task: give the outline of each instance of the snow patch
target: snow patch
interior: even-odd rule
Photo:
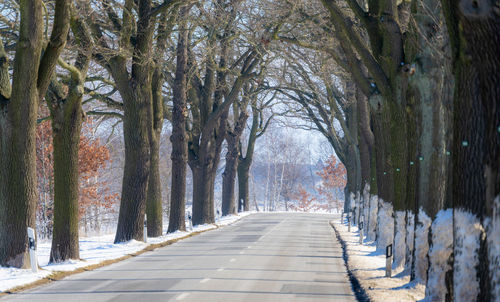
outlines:
[[[426,292],[426,298],[430,301],[444,301],[447,293],[445,281],[445,275],[451,268],[448,262],[449,262],[453,249],[453,213],[452,209],[448,209],[439,211],[431,227],[432,239],[432,245],[429,251],[429,266],[430,264]]]
[[[407,211],[406,216],[407,214],[406,223],[406,251],[405,270],[410,273],[412,261],[412,255],[414,244],[414,239],[415,231],[414,227],[415,221],[415,216],[413,212],[411,211]]]
[[[406,233],[405,229],[406,225],[405,221],[406,213],[405,211],[396,211],[395,216],[395,230],[393,254],[394,255],[393,268],[395,270],[403,266],[405,262],[405,256],[406,252],[405,239]]]
[[[460,209],[455,209],[454,217],[455,233],[454,266],[454,297],[456,302],[467,301],[475,301],[479,292],[479,281],[476,276],[476,267],[479,263],[478,254],[480,243],[480,237],[484,231],[477,216],[467,211]]]
[[[361,192],[357,191],[355,201],[355,224],[358,224],[359,226],[360,216],[360,210],[361,206],[360,193]]]
[[[348,232],[347,225],[339,223],[339,219],[334,219],[333,223],[341,238],[345,242],[349,268],[369,297],[370,301],[377,302],[397,301],[410,302],[421,301],[425,295],[425,285],[410,282],[410,275],[397,275],[390,278],[385,277],[385,261],[386,263],[385,253],[377,252],[375,245],[359,245],[359,234],[352,232]]]
[[[497,196],[494,201],[492,219],[485,220],[485,226],[487,229],[488,257],[489,259],[489,268],[492,284],[492,301],[500,301],[500,269],[499,271],[500,263],[500,219],[499,221],[500,213],[500,196]]]
[[[376,195],[372,195],[369,200],[370,206],[369,221],[369,225],[367,235],[368,235],[367,240],[368,240],[372,241],[376,239],[377,224],[378,210],[378,196]]]
[[[416,281],[420,283],[425,284],[427,280],[427,275],[428,261],[427,254],[429,249],[428,236],[429,229],[432,222],[431,218],[424,212],[423,208],[420,208],[418,215],[418,220],[416,229],[415,234],[415,250],[414,254],[415,258],[415,277]],[[450,233],[449,236],[453,236]]]
[[[386,246],[393,243],[394,229],[393,209],[392,204],[385,202],[381,199],[379,199],[378,224],[378,231],[377,250],[385,251]]]

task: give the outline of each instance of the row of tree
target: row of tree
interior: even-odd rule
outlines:
[[[172,169],[171,202],[168,232],[185,230],[186,172],[188,165],[193,177],[192,217],[194,225],[214,222],[214,183],[223,143],[227,141],[226,170],[224,176],[223,213],[228,214],[249,208],[248,180],[256,141],[266,130],[273,116],[265,115],[264,110],[272,105],[273,98],[261,93],[268,46],[271,40],[271,28],[252,7],[253,3],[240,0],[206,2],[169,0],[158,3],[150,0],[81,2],[68,0],[45,3],[41,0],[2,2],[0,57],[0,142],[0,265],[27,267],[29,263],[26,228],[35,226],[37,198],[36,145],[36,124],[50,122],[52,143],[49,149],[53,163],[52,171],[45,171],[46,180],[53,177],[53,220],[51,262],[79,258],[78,234],[80,183],[86,173],[81,173],[82,163],[79,159],[82,125],[86,115],[96,115],[120,120],[123,129],[125,158],[120,207],[115,242],[142,239],[144,213],[148,218],[148,236],[162,235],[163,223],[160,172],[160,139],[165,119],[171,121]],[[234,205],[235,174],[239,175],[239,205]],[[246,143],[241,136],[251,114],[251,128]]]
[[[164,120],[169,120],[172,128],[172,176],[169,232],[185,229],[186,174],[189,166],[193,176],[193,224],[214,222],[214,183],[224,140],[228,148],[223,185],[223,215],[249,208],[248,177],[257,138],[262,135],[274,115],[264,114],[265,108],[304,120],[304,127],[322,132],[347,170],[346,211],[355,210],[357,222],[364,213],[368,235],[382,246],[395,243],[395,267],[405,267],[414,280],[427,284],[427,295],[434,300],[489,300],[500,295],[494,292],[498,276],[498,209],[500,190],[500,112],[498,108],[499,66],[499,8],[490,1],[302,0],[224,0],[202,1],[105,0],[85,2],[66,0],[45,3],[41,0],[2,3],[0,57],[0,209],[0,264],[22,267],[28,265],[26,227],[33,226],[36,201],[35,134],[39,104],[46,104],[53,132],[54,188],[54,221],[53,262],[78,257],[78,150],[84,114],[121,119],[125,146],[125,161],[116,242],[142,238],[144,212],[148,218],[148,236],[159,236],[162,230],[159,141]],[[238,206],[233,203],[235,174],[239,182]],[[246,122],[251,123],[248,141],[242,142]],[[446,232],[453,233],[445,244],[441,239]],[[478,276],[473,282],[464,282],[469,275]],[[105,104],[105,109],[96,109],[95,103]],[[477,259],[466,266],[467,259]]]
[[[283,64],[277,71],[280,81],[272,86],[291,101],[289,105],[326,137],[347,169],[346,212],[353,212],[354,221],[365,220],[366,234],[382,249],[394,243],[394,267],[404,269],[416,282],[427,284],[426,295],[431,301],[490,301],[499,298],[498,285],[499,244],[500,162],[499,57],[500,17],[497,5],[489,1],[452,1],[322,0],[318,1],[270,1],[270,5],[277,5],[283,16],[272,38],[289,45]]]

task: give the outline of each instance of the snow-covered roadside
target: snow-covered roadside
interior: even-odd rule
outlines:
[[[363,245],[359,245],[359,234],[356,227],[351,227],[352,232],[348,232],[348,226],[344,223],[340,224],[340,216],[332,222],[336,230],[346,245],[349,269],[358,280],[361,286],[372,301],[376,302],[381,301],[385,302],[390,301],[415,301],[423,299],[425,295],[425,286],[420,284],[409,283],[410,275],[405,275],[401,276],[397,275],[390,278],[385,277],[385,270],[386,258],[382,251],[377,251],[376,245],[371,242],[367,242]]]
[[[154,244],[160,244],[169,241],[186,237],[195,232],[201,232],[213,229],[234,223],[240,219],[253,213],[254,212],[245,212],[237,215],[224,217],[217,220],[215,224],[201,225],[195,227],[191,230],[184,232],[177,232],[159,237],[155,238],[149,238],[147,243],[133,240],[125,243],[114,244],[114,234],[91,237],[80,237],[80,256],[81,260],[73,260],[58,264],[48,264],[50,253],[50,242],[39,242],[37,248],[38,263],[41,268],[37,274],[32,273],[30,269],[23,269],[0,267],[0,293],[16,287],[23,286],[44,278],[55,272],[63,271],[67,272],[97,264],[107,261],[120,258],[140,251]],[[165,235],[167,230],[165,225],[164,231]]]

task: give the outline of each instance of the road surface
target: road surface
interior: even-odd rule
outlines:
[[[333,217],[325,215],[285,213],[281,214],[257,214],[248,216],[232,225],[198,235],[124,261],[92,271],[74,275],[38,288],[4,297],[1,301],[80,301],[89,302],[112,301],[194,301],[198,302],[219,301],[355,301],[348,278],[342,257],[342,251],[328,222]]]

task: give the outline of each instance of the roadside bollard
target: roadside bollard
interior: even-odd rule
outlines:
[[[30,261],[33,274],[38,272],[37,260],[36,249],[35,237],[35,232],[33,228],[28,227],[27,231],[28,233],[28,241],[29,247]]]
[[[386,247],[386,277],[387,277],[391,278],[392,272],[392,262],[393,248],[392,244],[391,244]]]
[[[147,216],[145,213],[144,217],[143,234],[143,240],[146,244],[147,242]]]
[[[359,226],[359,234],[360,232],[359,243],[362,244],[363,244],[364,234],[363,230],[364,222],[362,219],[359,223],[358,228]]]

